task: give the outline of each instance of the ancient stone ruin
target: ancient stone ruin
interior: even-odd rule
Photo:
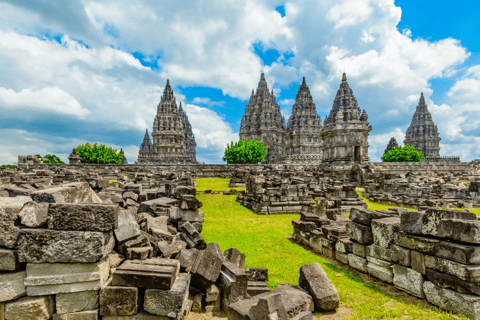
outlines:
[[[384,152],[384,154],[388,152],[389,150],[393,150],[394,148],[398,148],[399,146],[395,138],[393,137],[392,137],[389,142]]]
[[[154,163],[169,164],[196,163],[196,145],[190,122],[180,103],[180,108],[177,107],[176,100],[168,80],[157,109],[157,113],[153,122],[152,143],[147,129],[138,154],[138,163]]]

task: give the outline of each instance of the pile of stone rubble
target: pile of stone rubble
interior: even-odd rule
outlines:
[[[462,314],[474,319],[480,318],[480,221],[476,215],[466,210],[443,210],[433,207],[423,207],[418,211],[408,211],[404,209],[374,210],[352,208],[349,219],[333,221],[310,214],[302,214],[301,220],[292,221],[294,228],[294,239],[310,246],[313,250],[350,266],[361,272],[370,274],[388,283],[392,283],[395,287],[419,298],[424,298],[429,302],[445,310]]]
[[[233,247],[222,253],[218,244],[205,242],[201,234],[204,217],[191,176],[171,174],[147,182],[151,188],[145,189],[132,181],[117,181],[110,183],[104,179],[88,179],[72,172],[80,182],[61,183],[71,177],[43,176],[42,172],[35,171],[25,179],[12,175],[0,188],[0,320],[27,319],[81,320],[108,319],[182,319],[190,312],[206,312],[226,311],[229,319],[313,319],[313,311],[333,310],[339,306],[338,293],[318,264],[304,266],[300,271],[300,286],[281,284],[271,292],[267,285],[269,270],[260,268],[244,268],[245,256]]]

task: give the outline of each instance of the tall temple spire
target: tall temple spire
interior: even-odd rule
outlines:
[[[264,73],[261,73],[261,77],[257,87],[257,93],[261,90],[266,90],[267,92],[269,91],[268,88],[267,82],[266,82]]]

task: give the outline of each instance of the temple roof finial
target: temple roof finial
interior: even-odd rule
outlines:
[[[306,81],[304,76],[303,79],[302,85],[306,85]]]
[[[346,81],[347,80],[345,71],[342,76],[342,81]]]

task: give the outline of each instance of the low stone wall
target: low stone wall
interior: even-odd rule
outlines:
[[[480,260],[478,255],[480,248],[480,222],[476,215],[467,211],[443,210],[437,208],[425,207],[417,212],[400,209],[378,210],[374,212],[369,210],[351,209],[350,218],[340,221],[333,221],[311,214],[302,214],[301,220],[291,221],[294,227],[293,238],[309,246],[317,252],[346,264],[361,272],[369,274],[393,285],[397,288],[419,298],[423,298],[444,310],[462,314],[473,319],[478,319],[480,315]]]

